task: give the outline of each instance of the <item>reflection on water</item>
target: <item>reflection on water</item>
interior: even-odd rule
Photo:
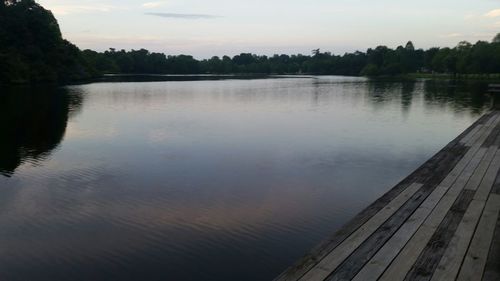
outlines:
[[[8,89],[0,94],[1,137],[0,184],[0,280],[270,280],[285,268],[413,170],[473,122],[491,103],[481,84],[433,81],[393,82],[341,77],[312,77],[314,78],[122,83],[99,83],[66,87],[62,89]]]
[[[442,105],[450,106],[455,110],[459,111],[460,110],[469,109],[475,113],[480,113],[484,107],[490,107],[492,102],[491,97],[487,94],[488,88],[488,83],[484,83],[472,81],[451,81],[447,82],[441,81],[434,81],[430,80],[425,82],[425,99],[427,103],[438,103]]]
[[[20,164],[30,160],[33,163],[42,162],[61,141],[65,133],[68,117],[81,106],[82,101],[81,96],[75,95],[68,95],[66,90],[45,86],[34,88],[29,87],[3,88],[0,97],[0,130],[2,134],[0,141],[0,173],[6,176],[10,176]]]

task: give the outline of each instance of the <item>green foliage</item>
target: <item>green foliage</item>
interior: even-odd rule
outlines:
[[[493,38],[492,42],[495,43],[500,43],[500,33],[499,33]]]
[[[95,73],[83,58],[79,49],[75,46],[62,38],[58,23],[50,11],[46,10],[32,0],[10,0],[1,2],[0,9],[0,53],[0,82],[7,83],[52,82],[65,82],[88,78]]]
[[[366,65],[362,70],[360,74],[364,76],[376,76],[380,74],[378,66],[372,63],[371,63],[367,65]]]
[[[337,55],[327,52],[322,52],[318,49],[313,50],[311,55],[274,55],[270,57],[244,53],[232,57],[224,56],[222,59],[216,56],[206,60],[197,60],[190,56],[183,55],[175,56],[168,56],[158,53],[151,53],[146,50],[117,51],[113,49],[100,53],[88,50],[83,51],[83,55],[92,67],[103,73],[126,73],[181,74],[199,74],[203,73],[224,74],[232,73],[263,74],[297,74],[302,73],[344,75],[387,76],[414,73],[474,74],[500,73],[500,43],[479,41],[475,45],[468,42],[461,42],[454,48],[433,48],[426,50],[416,49],[410,40],[406,45],[392,49],[385,46],[381,46],[362,52],[347,53],[343,55]]]

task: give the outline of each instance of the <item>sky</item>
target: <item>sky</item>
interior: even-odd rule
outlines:
[[[473,42],[480,40],[491,40],[500,30],[500,0],[303,0],[107,0],[37,0],[41,5],[52,11],[58,20],[64,37],[83,49],[102,51],[111,48],[130,50],[143,48],[172,55],[189,54],[197,58],[208,58],[215,55],[232,55],[248,52],[265,55],[280,54],[310,54],[312,49],[318,48],[338,54],[384,45],[391,47],[403,45],[410,40],[419,48],[454,46],[462,40]]]

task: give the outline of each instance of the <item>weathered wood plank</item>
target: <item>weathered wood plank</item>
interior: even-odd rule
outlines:
[[[479,148],[466,167],[460,174],[460,175],[456,180],[454,184],[460,185],[460,186],[464,188],[467,183],[473,175],[479,165],[484,157],[488,149],[484,148]],[[446,183],[442,183],[443,186]]]
[[[476,144],[481,146],[489,136],[497,125],[500,120],[500,115],[496,114],[491,117],[491,119],[487,123],[480,128],[479,132],[472,137],[466,144],[467,145],[471,146],[476,145]]]
[[[497,124],[490,134],[486,139],[482,145],[484,147],[489,147],[493,145],[499,146],[495,143],[498,143],[500,140],[500,124]]]
[[[470,132],[462,139],[459,141],[463,144],[466,144],[471,140],[473,136],[477,134],[482,127],[484,125],[476,125],[478,126],[474,126],[473,130]]]
[[[457,200],[458,195],[461,189],[457,188],[454,186],[442,199],[415,234],[401,251],[381,277],[380,280],[403,280],[437,229],[447,214],[450,209]]]
[[[442,186],[438,186],[419,208],[415,212],[391,238],[362,269],[355,277],[353,280],[357,281],[372,280],[378,279],[396,256],[421,225],[442,198],[448,189],[447,187]]]
[[[485,132],[486,127],[487,129],[487,125],[480,125],[476,126],[477,130],[475,134],[471,136],[471,137],[464,142],[465,145],[470,146],[472,146]],[[494,118],[496,118],[495,115]]]
[[[451,154],[443,162],[430,176],[421,189],[417,191],[409,201],[403,206],[374,233],[350,256],[326,279],[328,280],[348,280],[353,278],[361,269],[364,265],[384,244],[401,226],[422,203],[436,187],[446,177],[461,158]]]
[[[500,195],[491,194],[487,202],[471,243],[468,250],[458,276],[457,281],[467,281],[478,280],[482,277],[488,254],[493,237],[498,216],[500,209]]]
[[[494,184],[492,188],[491,193],[500,194],[500,170],[497,174]]]
[[[446,194],[416,233],[401,251],[396,258],[382,276],[379,280],[402,280],[407,274],[434,233],[445,217],[449,210],[453,205],[457,198],[483,157],[487,149],[481,149],[477,146],[475,150],[469,150],[466,155],[460,161],[453,170],[440,184],[445,187],[451,182],[453,183]]]
[[[478,188],[493,159],[497,150],[497,147],[492,147],[488,148],[484,156],[476,170],[467,183],[465,187],[465,189],[475,190]]]
[[[347,280],[353,278],[363,266],[377,251],[391,237],[419,206],[436,187],[450,172],[457,164],[462,157],[450,153],[444,160],[442,164],[433,171],[424,185],[417,193],[389,219],[373,234],[368,239],[364,241],[362,245],[346,260],[326,279],[328,280]]]
[[[491,116],[488,120],[483,123],[483,124],[487,126],[492,126],[490,125],[496,126],[495,123],[495,121],[498,122],[498,118],[499,118],[497,113],[499,112],[495,111],[490,111],[488,115]]]
[[[484,146],[485,145],[487,145],[500,147],[500,129],[499,130],[499,131],[495,138],[491,144],[485,142]],[[500,124],[497,126],[500,128]]]
[[[488,122],[489,121],[491,117],[497,114],[498,113],[493,110],[483,113],[473,125],[470,126],[472,127],[476,126],[474,125],[484,124]]]
[[[475,144],[482,136],[486,134],[489,135],[489,129],[491,128],[492,124],[496,124],[496,120],[500,117],[495,114],[489,114],[487,120],[486,118],[485,122],[476,126],[478,128],[476,133],[469,138],[465,143],[466,145],[471,146]]]
[[[472,138],[473,139],[469,140],[468,145],[473,145],[477,144],[482,146],[488,138],[492,133],[500,121],[500,115],[498,114],[494,114],[490,120],[484,124],[482,129],[479,131],[483,133],[480,133],[476,134],[477,138],[476,139]]]
[[[455,280],[470,243],[473,235],[482,213],[485,203],[483,200],[472,200],[468,208],[455,232],[451,238],[447,237],[450,241],[432,277],[431,281],[451,281]]]
[[[406,276],[405,280],[430,280],[437,266],[450,242],[449,238],[454,234],[471,202],[475,191],[467,190],[463,190],[456,201],[448,212],[443,220],[430,239],[414,264]]]
[[[407,178],[366,208],[330,237],[322,242],[311,251],[277,277],[275,281],[297,280],[299,279],[312,268],[324,257],[329,253],[375,214],[379,211],[406,188],[411,184]],[[409,177],[413,179],[417,177],[418,173],[415,173]]]
[[[421,189],[409,200],[391,217],[381,225],[381,227],[360,245],[356,251],[351,254],[326,280],[330,281],[349,280],[353,278],[361,269],[364,265],[386,242],[401,226],[426,198],[434,188],[430,186],[426,186]]]
[[[350,235],[382,209],[412,183],[410,181],[419,178],[420,174],[425,174],[427,170],[431,170],[443,156],[443,152],[440,152],[428,161],[419,169],[406,178],[376,201],[362,211],[341,228],[330,237],[322,242],[311,251],[277,277],[274,281],[298,280],[341,243]]]
[[[310,281],[319,280],[323,280],[333,271],[357,248],[388,219],[416,193],[423,185],[419,183],[415,183],[411,185],[387,205],[344,241],[328,255],[317,264],[319,265],[311,270],[299,280],[306,280]]]
[[[487,149],[482,149],[480,152],[480,146],[475,146],[470,148],[467,152],[455,167],[446,177],[440,184],[441,185],[448,187],[455,183],[455,182],[461,175],[460,181],[468,181],[470,176],[473,172],[467,171],[465,177],[461,174],[467,165],[475,165],[470,163],[473,158],[475,162],[479,163],[483,156],[477,156],[478,150],[481,154],[483,150],[485,154]]]
[[[462,157],[469,149],[457,142],[473,128],[470,127],[451,142],[435,155],[384,195],[357,215],[331,237],[320,244],[309,253],[292,266],[285,271],[275,279],[276,281],[297,280],[303,276],[329,253],[375,214],[385,206],[413,182],[426,179],[437,167],[441,166],[450,154]]]
[[[500,280],[500,214],[497,220],[495,229],[488,256],[486,263],[482,280],[485,281],[496,281]]]
[[[484,176],[477,190],[474,198],[480,200],[486,200],[492,189],[496,178],[500,169],[500,150],[496,150],[495,156]]]

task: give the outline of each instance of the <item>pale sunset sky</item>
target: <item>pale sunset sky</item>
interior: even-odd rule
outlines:
[[[298,53],[309,54],[312,49],[317,48],[337,54],[359,50],[365,51],[369,47],[380,45],[395,47],[412,40],[417,48],[427,48],[435,46],[454,46],[460,41],[491,40],[500,30],[500,0],[356,0],[167,0],[163,1],[117,0],[102,1],[88,0],[38,0],[40,4],[52,11],[58,20],[64,37],[83,49],[89,48],[100,51],[113,47],[117,49],[136,49],[143,48],[168,54],[190,54],[198,58],[206,58],[216,55],[231,55],[246,52],[268,55],[279,53],[293,54]]]

